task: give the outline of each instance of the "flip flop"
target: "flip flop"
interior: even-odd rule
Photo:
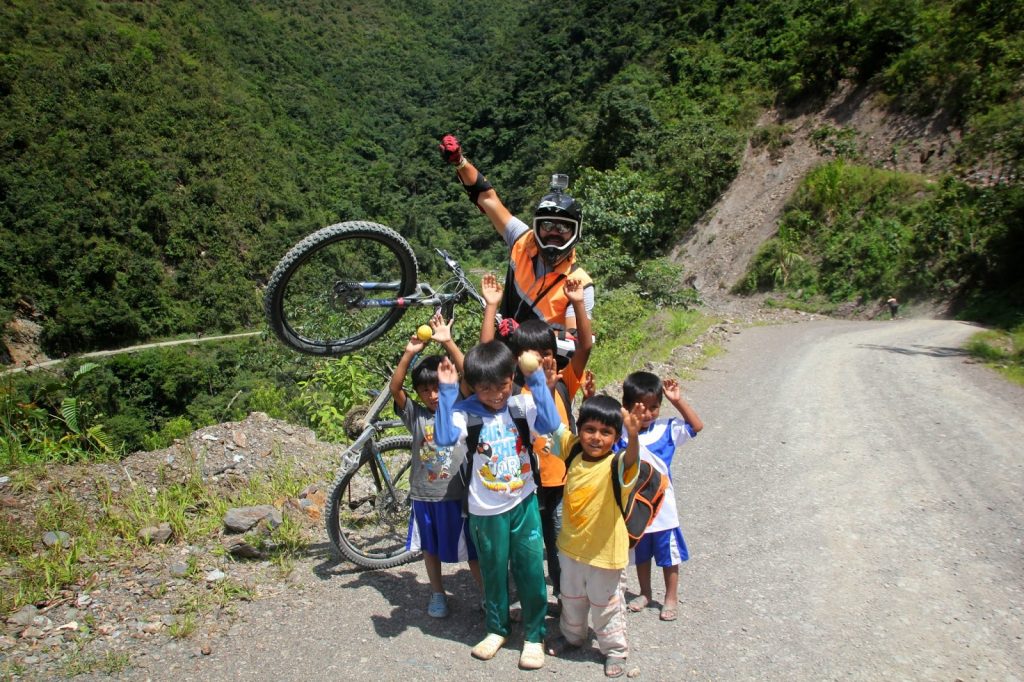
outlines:
[[[627,658],[610,656],[605,659],[604,666],[604,673],[606,677],[613,678],[621,677],[625,672]]]
[[[635,613],[641,611],[648,606],[649,602],[648,598],[643,595],[639,595],[630,600],[627,604],[628,611]]]
[[[660,613],[659,617],[661,621],[675,621],[677,618],[677,614],[676,607],[665,607],[663,606]]]

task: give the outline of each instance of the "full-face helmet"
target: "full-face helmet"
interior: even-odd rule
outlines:
[[[562,191],[568,187],[568,176],[560,174],[552,175],[551,191],[542,198],[535,211],[533,223],[533,233],[543,256],[553,266],[568,257],[581,236],[582,220],[582,210],[575,199]]]

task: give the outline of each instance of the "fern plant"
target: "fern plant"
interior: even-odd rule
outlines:
[[[99,419],[101,415],[92,415],[91,402],[80,396],[81,380],[100,365],[86,362],[65,382],[55,378],[40,385],[39,392],[31,397],[21,394],[10,382],[0,387],[0,460],[0,469],[11,469],[34,462],[58,461],[69,462],[117,456],[118,451]]]

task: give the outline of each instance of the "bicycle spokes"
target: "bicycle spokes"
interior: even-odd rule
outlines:
[[[413,555],[405,549],[410,512],[409,479],[411,436],[389,437],[374,445],[369,445],[374,451],[357,466],[340,477],[331,493],[328,509],[327,528],[332,542],[342,554],[359,565],[370,568],[380,568],[397,565],[411,559]]]
[[[386,332],[404,312],[397,302],[412,293],[416,284],[416,263],[411,248],[398,234],[386,227],[366,222],[355,221],[323,228],[296,245],[281,261],[271,276],[265,298],[265,307],[272,330],[286,343],[303,352],[319,355],[339,355],[359,348]]]

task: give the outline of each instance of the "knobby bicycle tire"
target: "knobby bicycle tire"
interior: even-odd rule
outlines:
[[[405,550],[411,504],[409,495],[412,436],[396,436],[383,439],[377,443],[377,448],[388,467],[398,492],[397,499],[393,497],[378,475],[374,475],[374,457],[364,456],[357,466],[341,474],[336,480],[331,490],[326,511],[326,522],[328,535],[333,546],[341,555],[359,566],[370,569],[390,568],[410,562],[418,557],[418,553]]]
[[[400,307],[353,307],[344,304],[352,299],[395,298],[411,294],[416,287],[417,265],[412,248],[402,236],[386,226],[366,221],[349,221],[322,228],[300,241],[280,260],[270,277],[264,297],[264,310],[270,327],[278,338],[288,346],[303,353],[320,356],[339,356],[366,346],[390,329],[406,311]],[[347,286],[353,282],[396,282],[397,288],[383,291]]]

